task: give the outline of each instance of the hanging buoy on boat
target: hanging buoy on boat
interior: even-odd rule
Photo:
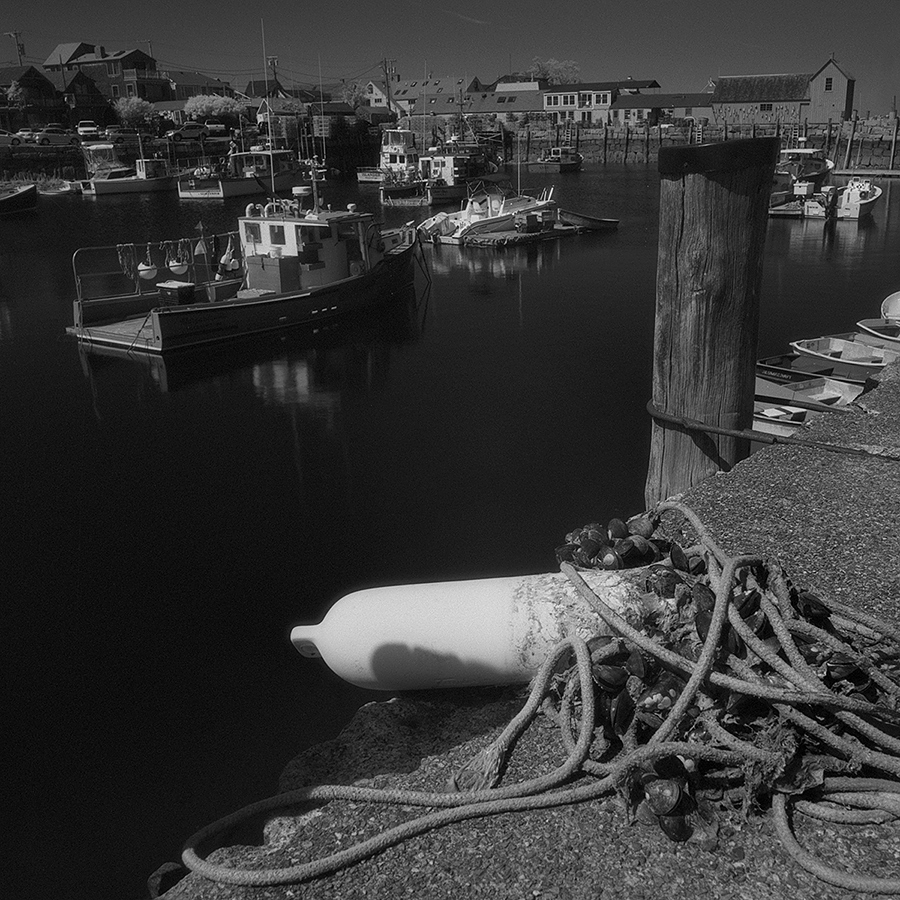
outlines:
[[[332,606],[321,623],[294,627],[290,640],[303,657],[320,657],[339,677],[361,688],[392,691],[529,682],[555,644],[573,632],[586,639],[598,634],[610,634],[608,627],[560,572],[548,574],[372,588],[345,595]],[[643,599],[647,572],[636,569],[618,572],[586,571],[582,574],[595,592],[628,621],[636,625],[646,612]]]

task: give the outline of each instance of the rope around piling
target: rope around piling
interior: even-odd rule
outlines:
[[[555,647],[533,680],[526,703],[501,734],[456,773],[445,790],[421,791],[336,785],[306,787],[261,800],[206,826],[187,841],[182,858],[187,868],[215,882],[258,887],[302,882],[339,871],[429,830],[470,819],[584,802],[615,794],[624,798],[629,817],[658,826],[675,841],[698,835],[714,843],[717,816],[707,784],[726,784],[742,771],[745,811],[770,795],[776,833],[793,860],[820,879],[851,890],[900,894],[900,879],[850,875],[823,864],[800,846],[790,827],[790,808],[816,819],[847,824],[892,822],[900,818],[900,743],[893,733],[900,718],[900,643],[896,629],[874,618],[795,590],[780,567],[751,556],[727,557],[689,507],[669,500],[652,513],[657,525],[662,512],[678,511],[698,533],[698,544],[686,552],[674,544],[665,562],[647,568],[653,611],[635,628],[593,592],[573,564],[563,559],[561,567],[576,591],[611,629],[613,637],[567,638]],[[286,867],[248,869],[213,863],[200,855],[200,846],[252,815],[304,804],[338,800],[424,807],[432,810],[328,856]],[[551,772],[513,784],[499,786],[517,742],[540,712],[556,722],[567,757]],[[648,553],[663,546],[662,540],[643,538]]]

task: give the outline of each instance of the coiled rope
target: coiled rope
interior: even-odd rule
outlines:
[[[751,556],[727,557],[711,538],[692,509],[672,500],[657,507],[657,512],[679,511],[695,529],[708,562],[715,600],[709,627],[696,662],[666,648],[629,624],[593,592],[575,568],[566,561],[560,566],[579,594],[618,636],[593,651],[576,635],[556,645],[534,679],[526,703],[501,734],[452,778],[449,793],[324,784],[291,791],[253,803],[201,829],[187,841],[181,858],[189,869],[216,882],[257,887],[302,882],[336,872],[432,829],[470,819],[585,802],[619,791],[637,771],[674,757],[729,766],[784,769],[787,751],[757,746],[729,732],[713,707],[699,716],[711,741],[692,741],[682,728],[696,700],[711,686],[770,703],[781,718],[833,751],[822,766],[833,772],[857,771],[864,766],[890,775],[894,778],[829,777],[814,789],[814,801],[793,794],[795,811],[823,820],[850,823],[892,821],[900,815],[900,742],[874,722],[900,722],[898,703],[887,706],[840,695],[826,686],[800,653],[790,634],[805,626],[791,605],[791,587],[779,567],[770,566],[761,610],[771,625],[783,656],[761,641],[743,621],[735,604],[735,593],[753,579],[747,572],[763,563]],[[199,846],[253,815],[299,804],[338,800],[430,807],[430,812],[327,856],[288,867],[248,869],[213,863],[199,855]],[[594,668],[632,646],[688,677],[683,689],[647,743],[637,746],[633,718],[618,754],[605,762],[590,757],[596,725]],[[540,711],[558,723],[567,756],[560,766],[547,774],[499,788],[500,773],[515,744]],[[822,863],[799,845],[790,827],[787,795],[775,789],[771,800],[776,832],[792,859],[818,878],[850,890],[900,894],[900,879],[852,875]],[[870,638],[894,643],[893,658],[900,656],[900,630],[838,604],[827,604],[838,619]],[[746,642],[747,648],[778,675],[777,685],[731,653],[724,658],[732,676],[721,671],[722,635],[729,625]],[[572,662],[558,706],[551,699],[561,668]],[[882,672],[883,689],[894,698],[900,693],[900,683]],[[829,715],[847,731],[841,734],[818,720]],[[592,776],[586,781],[565,785],[579,776]]]

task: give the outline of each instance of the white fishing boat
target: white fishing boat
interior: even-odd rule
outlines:
[[[534,161],[522,163],[530,168],[536,168],[542,171],[549,171],[561,173],[574,172],[581,169],[584,158],[582,154],[573,147],[568,145],[549,147]]]
[[[315,200],[311,209],[303,209],[299,199],[248,205],[235,233],[192,240],[76,250],[73,260],[77,298],[74,302],[74,325],[66,330],[83,342],[147,353],[158,353],[219,342],[326,320],[375,304],[412,281],[416,233],[412,224],[384,231],[371,213],[358,212],[352,203],[345,211],[322,210]],[[298,199],[311,188],[295,188]]]
[[[844,186],[836,187],[828,184],[819,192],[806,199],[803,204],[803,217],[808,218],[834,218],[840,220],[860,220],[870,215],[882,195],[882,189],[868,179],[854,177]]]
[[[383,131],[379,155],[379,164],[375,167],[358,167],[356,173],[358,182],[373,183],[381,183],[385,178],[386,172],[404,176],[411,172],[417,172],[419,168],[419,153],[416,147],[415,133],[407,129],[394,128]]]
[[[176,176],[171,170],[166,159],[149,159],[141,158],[136,160],[134,166],[121,165],[99,168],[91,178],[80,180],[80,188],[82,193],[89,196],[98,196],[111,194],[151,192],[176,190]]]
[[[288,190],[299,182],[307,172],[306,167],[301,164],[295,151],[259,146],[246,151],[233,152],[221,160],[205,162],[179,177],[177,181],[178,196],[183,199],[225,199],[230,197],[280,193]]]
[[[900,348],[892,349],[890,345],[896,346],[893,341],[886,340],[861,332],[848,333],[790,342],[790,346],[798,353],[820,361],[826,361],[830,363],[840,363],[851,370],[861,374],[874,374],[890,363],[900,361]]]
[[[881,305],[881,317],[863,319],[856,323],[858,328],[867,333],[882,339],[900,343],[900,291],[896,291],[885,298]]]
[[[465,141],[451,138],[441,147],[432,147],[420,158],[419,173],[425,183],[426,197],[429,205],[438,205],[458,203],[466,199],[469,184],[498,172],[500,168],[492,158],[492,154],[488,147],[475,141]]]
[[[463,244],[470,238],[494,232],[515,230],[516,220],[528,215],[541,216],[552,213],[558,216],[558,207],[553,197],[553,187],[545,188],[536,196],[515,193],[507,181],[483,180],[470,185],[470,195],[460,210],[453,213],[440,212],[419,224],[418,229],[423,238],[436,243]]]

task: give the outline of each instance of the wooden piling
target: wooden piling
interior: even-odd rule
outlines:
[[[661,183],[652,405],[662,413],[730,429],[748,429],[752,422],[762,261],[771,187],[780,141],[776,138],[760,138],[711,144],[660,148],[658,161]],[[645,495],[648,509],[659,501],[688,489],[716,472],[730,468],[750,451],[745,440],[689,430],[654,418]]]
[[[894,167],[895,158],[898,136],[898,130],[900,130],[900,119],[895,119],[894,129],[892,138],[889,161],[888,168],[891,171]]]
[[[857,117],[855,114],[851,121],[851,125],[849,137],[847,145],[843,167],[845,170],[849,167],[856,127],[857,121]]]

